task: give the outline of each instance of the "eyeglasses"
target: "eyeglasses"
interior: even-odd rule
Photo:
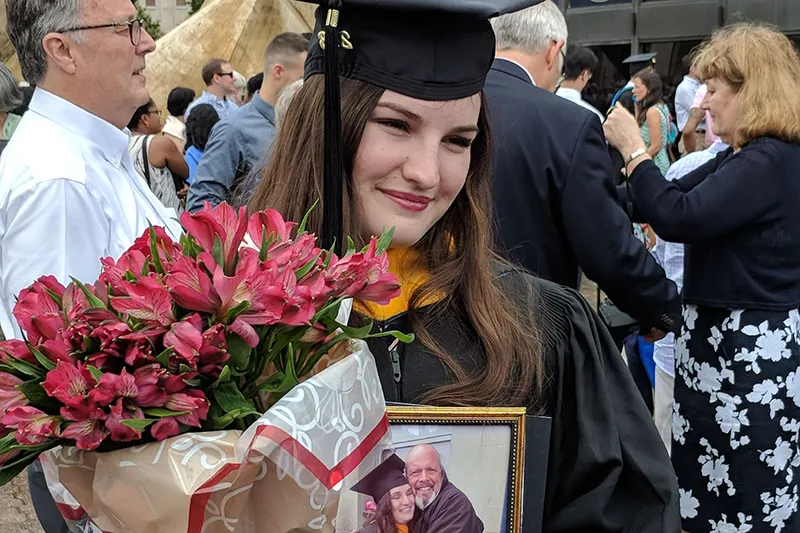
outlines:
[[[126,22],[102,24],[98,25],[91,25],[75,27],[59,31],[62,33],[66,33],[93,29],[112,28],[127,26],[129,31],[130,41],[133,46],[138,46],[141,40],[142,26],[142,21],[138,19]]]
[[[155,110],[149,110],[145,113],[148,114],[157,114],[160,118],[162,115],[162,111],[161,109],[157,109]]]
[[[216,74],[219,76],[231,76],[232,79],[234,75],[234,73],[232,72],[221,72]]]

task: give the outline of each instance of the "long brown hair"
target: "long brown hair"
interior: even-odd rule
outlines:
[[[640,126],[645,124],[648,110],[663,102],[663,83],[660,77],[657,73],[648,71],[641,71],[633,77],[639,79],[646,88],[648,92],[646,98],[641,102],[636,102],[639,107],[638,122]]]
[[[538,332],[533,321],[532,295],[509,294],[501,288],[497,271],[514,269],[493,252],[491,180],[491,151],[489,126],[483,99],[478,124],[480,131],[471,146],[471,161],[465,186],[442,217],[414,247],[420,262],[413,267],[426,270],[431,276],[411,297],[409,312],[412,329],[422,344],[443,362],[455,378],[454,382],[437,387],[422,399],[429,404],[465,406],[493,406],[524,405],[540,409],[540,396],[544,383],[544,369]],[[314,75],[299,90],[289,108],[273,145],[271,158],[263,172],[259,185],[249,205],[251,210],[278,209],[288,220],[299,220],[314,202],[322,197],[323,155],[323,78]],[[346,234],[358,237],[350,180],[354,159],[365,127],[384,90],[359,80],[341,79],[345,204],[344,223]],[[442,305],[433,306],[439,314],[447,315],[451,324],[459,323],[480,342],[485,362],[480,369],[464,368],[439,345],[429,325],[437,318],[427,312],[423,318],[416,310],[434,294],[447,294]],[[309,229],[320,234],[322,209],[316,209],[310,217]]]
[[[397,531],[396,523],[393,512],[391,492],[387,492],[376,504],[376,509],[374,521],[377,527],[377,533],[396,533]],[[409,521],[409,531],[413,531],[414,521],[413,517],[410,523]]]

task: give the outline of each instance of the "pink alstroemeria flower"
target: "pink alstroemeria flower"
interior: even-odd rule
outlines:
[[[377,254],[377,240],[373,238],[365,252],[360,252],[349,255],[336,262],[328,271],[328,284],[333,287],[333,293],[349,296],[359,300],[372,301],[384,305],[400,294],[400,285],[396,277],[388,271],[388,258],[385,253]]]
[[[134,376],[135,384],[138,390],[138,395],[134,398],[135,403],[141,407],[163,407],[168,398],[167,394],[163,386],[159,384],[166,373],[159,363],[155,363],[138,368],[134,372]]]
[[[116,261],[110,257],[100,259],[103,266],[99,279],[103,284],[110,284],[112,288],[115,292],[121,292],[121,287],[123,283],[129,281],[125,278],[127,273],[133,274],[137,279],[148,274],[152,269],[152,265],[145,273],[144,268],[149,255],[149,250],[147,255],[139,250],[133,249],[129,249]]]
[[[170,395],[168,400],[164,407],[167,409],[178,412],[188,411],[187,414],[176,416],[175,419],[182,424],[189,426],[199,427],[201,423],[208,415],[209,407],[209,403],[202,391],[195,389],[187,389],[186,392],[173,394]]]
[[[6,356],[10,355],[16,358],[32,363],[36,363],[36,359],[24,341],[14,339],[4,341],[0,342],[0,361],[4,360]]]
[[[139,392],[134,375],[129,374],[126,369],[123,368],[120,374],[106,373],[102,376],[96,387],[89,392],[89,397],[98,404],[102,406],[107,406],[119,398],[133,399],[137,397]]]
[[[105,428],[102,420],[98,419],[88,419],[68,424],[61,433],[62,438],[73,439],[77,448],[85,450],[93,450],[97,449],[109,433]]]
[[[42,385],[48,395],[55,398],[67,406],[77,406],[83,403],[91,389],[95,387],[96,383],[93,377],[82,362],[78,362],[74,365],[64,361],[58,361],[56,368],[48,372]]]
[[[158,325],[167,326],[176,320],[173,314],[172,300],[168,290],[154,275],[142,278],[137,283],[122,282],[120,286],[121,292],[128,295],[127,297],[111,297],[112,306],[118,311],[151,325]]]
[[[241,207],[238,212],[228,204],[224,202],[212,209],[207,202],[202,211],[195,213],[183,212],[180,221],[188,234],[192,236],[206,252],[212,253],[215,240],[218,236],[222,245],[222,252],[224,264],[219,266],[228,271],[232,266],[241,243],[247,230],[248,222],[245,207]]]
[[[156,235],[156,246],[162,263],[171,261],[182,254],[182,249],[179,243],[175,242],[162,226],[154,226],[153,229]],[[141,252],[149,258],[152,257],[150,243],[151,240],[150,227],[144,231],[142,235],[136,239],[129,250]]]
[[[0,417],[6,414],[8,410],[16,407],[28,405],[28,400],[24,393],[17,387],[23,383],[21,379],[11,374],[4,372],[0,372]]]
[[[158,441],[162,441],[179,434],[180,432],[180,426],[175,417],[163,417],[152,425],[150,430],[153,437]]]
[[[213,287],[211,276],[197,263],[188,257],[182,256],[170,265],[169,274],[166,278],[166,283],[169,290],[176,303],[186,309],[199,312],[214,313],[220,308],[220,299]]]
[[[61,417],[48,415],[42,411],[32,406],[19,406],[8,410],[2,418],[2,424],[7,427],[12,428],[16,428],[15,438],[19,444],[32,445],[41,444],[47,441],[52,437],[58,437],[60,433],[60,425],[62,421]]]
[[[64,294],[64,287],[52,276],[43,276],[30,287],[22,290],[14,307],[13,314],[20,326],[27,334],[28,339],[32,344],[37,345],[47,339],[55,339],[66,326],[65,316],[59,305],[47,291],[48,289],[60,297]]]
[[[120,398],[117,402],[110,407],[110,412],[105,420],[105,428],[110,432],[110,436],[113,441],[120,442],[128,442],[141,439],[142,432],[122,424],[122,420],[133,419],[144,419],[144,414],[141,409],[126,402]]]
[[[293,228],[297,224],[290,222],[286,222],[278,211],[274,210],[266,210],[252,214],[248,222],[247,233],[250,240],[257,250],[261,250],[263,243],[262,237],[266,236],[268,241],[271,235],[272,243],[275,244],[286,241],[289,237]]]

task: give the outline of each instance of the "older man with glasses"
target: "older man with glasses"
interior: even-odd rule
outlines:
[[[20,331],[12,312],[17,293],[42,275],[53,275],[63,283],[72,277],[93,283],[100,273],[100,257],[119,257],[150,224],[164,227],[176,238],[181,231],[174,211],[163,206],[136,172],[128,150],[129,131],[125,128],[137,108],[149,101],[144,75],[145,57],[156,45],[137,19],[137,10],[130,0],[105,0],[97,3],[80,0],[7,0],[7,31],[17,52],[24,78],[37,87],[29,107],[0,161],[0,325],[6,337],[20,338]],[[66,531],[66,527],[45,486],[42,471],[34,466],[28,474],[36,512],[47,533]]]
[[[212,105],[222,119],[228,116],[239,107],[229,95],[235,91],[235,75],[233,67],[225,60],[216,58],[211,60],[203,67],[201,75],[206,87],[200,97],[189,105],[184,115],[184,119],[188,118],[191,111],[195,106],[204,103]]]

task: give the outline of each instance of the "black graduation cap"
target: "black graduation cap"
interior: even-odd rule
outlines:
[[[495,38],[488,19],[538,4],[544,0],[302,0],[320,5],[316,13],[316,25],[310,42],[304,77],[325,73],[325,151],[322,244],[329,248],[335,239],[337,252],[342,248],[342,194],[341,179],[343,164],[341,140],[339,88],[338,75],[356,79],[415,98],[427,100],[451,100],[470,96],[481,91],[494,56]]]
[[[628,64],[631,76],[650,66],[655,64],[657,53],[644,53],[640,54],[636,54],[632,55],[623,61],[623,64]]]
[[[368,474],[356,483],[351,489],[356,492],[371,496],[376,503],[386,494],[393,489],[409,483],[404,474],[405,462],[395,454],[392,454]]]

